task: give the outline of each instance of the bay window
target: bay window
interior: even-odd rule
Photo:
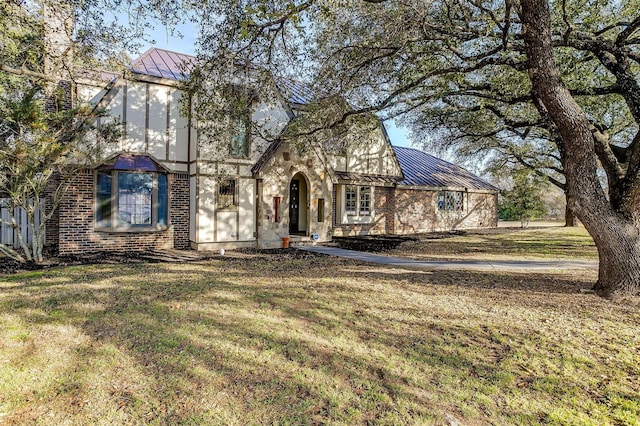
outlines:
[[[150,230],[159,230],[168,228],[168,185],[167,174],[152,160],[146,156],[138,156],[123,154],[116,158],[113,164],[106,164],[98,168],[96,176],[96,190],[95,223],[98,229],[121,231]]]

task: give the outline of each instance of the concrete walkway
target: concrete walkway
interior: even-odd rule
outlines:
[[[428,269],[469,270],[492,271],[527,271],[581,269],[598,269],[598,261],[555,261],[533,260],[514,260],[510,261],[492,260],[420,260],[397,257],[325,246],[298,246],[299,250],[346,258],[366,262],[376,263],[384,265]]]

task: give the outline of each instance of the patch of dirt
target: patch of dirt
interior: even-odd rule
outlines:
[[[85,254],[60,256],[50,255],[46,257],[44,262],[39,264],[29,262],[24,264],[5,257],[0,257],[0,275],[9,275],[24,271],[40,270],[58,266],[105,264],[159,263],[166,262],[192,262],[216,258],[221,260],[226,259],[230,260],[256,258],[292,260],[293,259],[308,259],[320,257],[324,257],[325,255],[298,250],[294,248],[284,249],[268,249],[242,248],[244,249],[227,250],[223,256],[217,251],[202,252],[173,250],[162,251],[124,252],[97,252]]]

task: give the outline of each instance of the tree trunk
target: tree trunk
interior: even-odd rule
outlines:
[[[640,223],[635,223],[633,218],[613,209],[597,177],[597,160],[594,141],[589,121],[564,84],[553,55],[550,17],[547,0],[522,0],[523,33],[534,97],[538,99],[537,106],[551,118],[561,137],[558,146],[567,179],[567,194],[570,208],[581,221],[594,240],[599,254],[599,279],[594,288],[599,294],[610,297],[640,293]],[[640,203],[629,197],[623,210],[630,211],[640,209]]]
[[[599,257],[599,278],[592,290],[605,297],[614,298],[618,296],[635,295],[640,294],[640,241],[636,231],[629,227],[613,231],[613,238],[609,233],[605,233],[605,237],[600,237],[597,244]]]
[[[569,206],[569,205],[568,201],[565,210],[565,227],[573,227],[577,226],[573,212]]]

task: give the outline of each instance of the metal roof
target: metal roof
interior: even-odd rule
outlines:
[[[397,184],[401,185],[420,186],[441,187],[445,188],[450,187],[483,190],[498,191],[499,189],[478,177],[467,170],[459,166],[448,162],[416,149],[403,147],[393,146],[394,151],[399,162],[405,178]]]
[[[157,48],[150,48],[141,56],[132,62],[129,68],[131,72],[139,74],[179,81],[183,80],[189,77],[189,73],[197,58],[193,56]]]
[[[196,64],[197,58],[191,55],[155,48],[151,48],[138,58],[132,62],[129,68],[131,72],[138,74],[180,81],[187,79],[192,68]],[[292,104],[303,105],[307,104],[311,101],[313,94],[311,90],[302,82],[290,79],[282,78],[278,78],[276,84],[278,88],[288,102]]]
[[[355,183],[366,183],[389,184],[393,184],[397,183],[403,179],[399,176],[388,175],[370,174],[361,174],[349,172],[336,171],[335,174],[339,181],[349,181]]]
[[[283,94],[289,103],[301,105],[305,105],[310,103],[313,97],[313,93],[310,88],[303,83],[299,81],[283,78],[279,78],[276,83],[279,89]]]

